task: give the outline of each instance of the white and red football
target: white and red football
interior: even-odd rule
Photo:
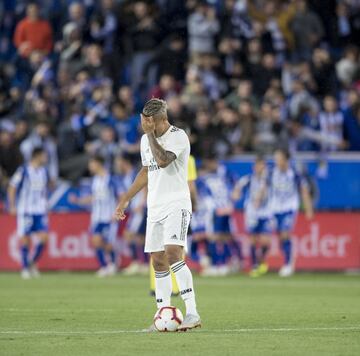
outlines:
[[[157,330],[161,332],[172,332],[176,331],[183,320],[183,314],[178,308],[171,306],[167,307],[163,307],[158,310],[154,317],[154,325]]]

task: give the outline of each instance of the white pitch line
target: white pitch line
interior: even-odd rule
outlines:
[[[197,330],[194,332],[199,333],[205,333],[209,334],[214,333],[238,333],[275,332],[320,331],[360,331],[360,326],[350,326],[346,327],[319,327],[297,328],[245,328],[233,329]],[[53,335],[57,336],[66,335],[103,335],[122,334],[145,333],[149,333],[145,330],[109,330],[91,331],[87,330],[79,331],[57,331],[35,330],[31,331],[19,330],[0,330],[0,335]]]

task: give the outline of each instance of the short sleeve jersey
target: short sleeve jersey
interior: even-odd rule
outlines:
[[[162,136],[157,138],[158,143],[167,151],[173,152],[176,156],[176,159],[163,169],[158,166],[151,150],[147,135],[143,135],[141,141],[141,157],[143,166],[148,166],[148,196],[147,200],[148,212],[148,218],[152,221],[159,221],[164,218],[175,209],[181,208],[191,211],[191,205],[190,194],[188,184],[188,164],[190,152],[190,143],[187,135],[185,131],[174,126],[170,126],[169,128]]]

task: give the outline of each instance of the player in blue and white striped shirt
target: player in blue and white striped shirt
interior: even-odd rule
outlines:
[[[36,265],[44,249],[48,236],[48,200],[47,195],[48,191],[49,177],[46,167],[47,161],[47,156],[45,151],[41,148],[35,148],[32,153],[31,158],[29,163],[19,167],[11,179],[8,191],[9,208],[11,213],[17,215],[17,232],[21,239],[22,278],[27,279],[33,276],[39,275]],[[34,254],[30,260],[29,255],[30,239],[33,234],[37,235],[39,242],[35,247]]]
[[[257,277],[268,272],[268,268],[266,261],[266,257],[270,244],[271,220],[271,213],[268,186],[268,172],[264,158],[258,155],[253,167],[253,173],[242,177],[237,183],[232,194],[232,198],[237,201],[244,195],[244,218],[246,231],[250,237],[251,247],[250,246],[251,254],[252,270],[249,276]],[[260,252],[257,248],[258,243],[260,246]]]
[[[276,226],[275,230],[281,241],[281,246],[284,257],[284,264],[278,274],[283,277],[288,277],[294,273],[294,262],[292,259],[292,241],[291,236],[295,223],[297,213],[299,209],[301,200],[302,200],[306,216],[310,220],[313,216],[313,208],[308,186],[305,180],[291,166],[289,153],[285,150],[277,149],[274,154],[275,167],[269,175],[270,197],[271,210],[275,221]]]
[[[112,275],[116,273],[116,256],[114,246],[118,225],[113,219],[113,213],[117,204],[117,189],[113,178],[106,169],[104,159],[100,156],[95,156],[90,159],[88,167],[90,172],[93,176],[91,188],[91,195],[83,198],[71,197],[71,201],[77,204],[84,205],[91,204],[91,220],[90,229],[92,236],[92,241],[100,267],[97,274],[100,278],[108,275]],[[109,255],[110,262],[107,263],[105,252]]]

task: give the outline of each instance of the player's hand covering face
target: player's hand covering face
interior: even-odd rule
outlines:
[[[153,117],[152,116],[148,116],[148,117],[142,114],[141,115],[141,122],[142,128],[145,134],[151,133],[155,131],[155,122]]]

